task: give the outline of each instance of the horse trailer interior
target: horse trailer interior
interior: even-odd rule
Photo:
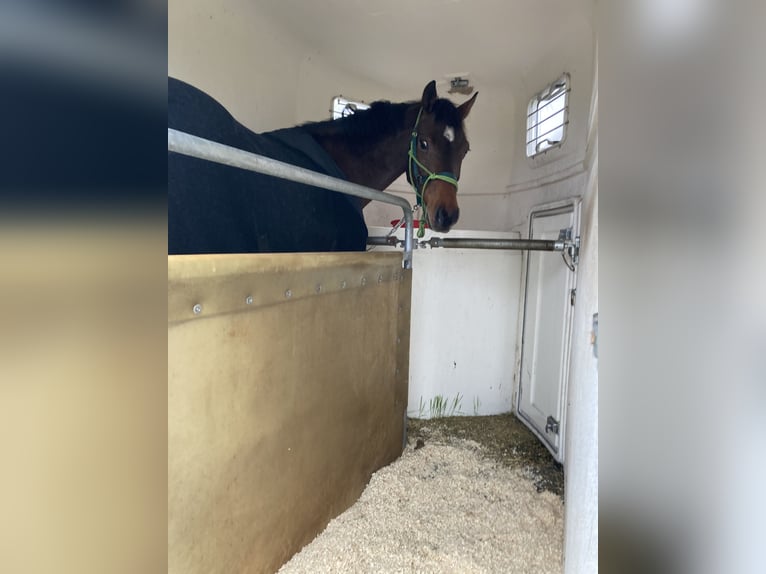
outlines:
[[[168,571],[174,574],[198,572],[276,572],[359,499],[375,472],[423,455],[434,468],[451,464],[413,429],[436,424],[445,416],[486,418],[511,413],[544,448],[551,465],[563,467],[563,496],[529,490],[529,500],[542,495],[551,518],[541,548],[501,547],[497,552],[548,560],[493,567],[449,551],[432,539],[419,540],[423,554],[402,572],[489,571],[590,573],[597,571],[598,225],[598,40],[593,1],[410,0],[309,2],[294,0],[170,0],[168,7],[168,75],[205,91],[246,127],[256,133],[332,119],[334,98],[338,115],[361,113],[373,101],[408,102],[419,99],[432,79],[440,96],[463,108],[470,149],[459,171],[459,219],[449,233],[412,225],[416,194],[404,173],[385,189],[387,200],[370,202],[362,211],[370,238],[367,253],[244,253],[168,256]],[[313,566],[286,571],[387,572],[385,565],[359,561],[355,570]],[[169,129],[169,150],[193,155],[185,135]],[[470,473],[451,479],[457,498],[482,476]],[[489,543],[493,532],[468,521],[476,547]],[[499,496],[492,509],[513,516],[513,500]],[[406,504],[397,496],[405,514],[419,511],[417,495]],[[377,541],[373,538],[353,542],[361,556]],[[418,535],[402,533],[386,552]],[[450,507],[472,516],[471,506],[443,502]],[[219,161],[209,145],[198,157]],[[245,153],[237,165],[260,160]]]

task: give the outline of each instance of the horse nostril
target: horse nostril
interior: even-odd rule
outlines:
[[[442,229],[446,229],[453,225],[457,220],[459,214],[459,210],[456,210],[453,215],[447,210],[441,207],[439,207],[436,212],[436,223],[438,227]]]
[[[436,223],[439,228],[446,228],[449,224],[448,220],[448,216],[446,212],[443,208],[439,207],[436,212]]]

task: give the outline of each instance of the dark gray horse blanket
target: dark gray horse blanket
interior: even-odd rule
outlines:
[[[168,254],[275,252],[364,251],[368,234],[359,202],[353,197],[186,156],[168,152]],[[203,92],[181,81],[168,78],[168,126],[204,138],[332,176],[345,179],[344,174],[333,160],[305,129],[298,127],[257,134],[239,123],[215,100]]]

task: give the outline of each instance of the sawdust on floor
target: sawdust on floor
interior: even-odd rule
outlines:
[[[313,573],[383,573],[406,572],[431,573],[453,572],[458,573],[560,573],[562,569],[563,527],[563,500],[556,490],[563,490],[563,474],[559,487],[548,451],[539,445],[550,460],[527,444],[528,437],[515,428],[510,414],[497,417],[458,417],[425,421],[410,421],[407,447],[399,460],[375,473],[357,503],[329,523],[325,531],[280,569],[280,574]],[[540,464],[529,464],[539,459]]]

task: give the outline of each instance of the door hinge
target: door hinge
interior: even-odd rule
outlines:
[[[546,433],[551,432],[557,435],[559,434],[559,422],[555,420],[552,416],[548,416],[545,429]]]
[[[574,306],[575,305],[576,297],[576,288],[574,288],[570,290],[570,302],[571,306]]]

